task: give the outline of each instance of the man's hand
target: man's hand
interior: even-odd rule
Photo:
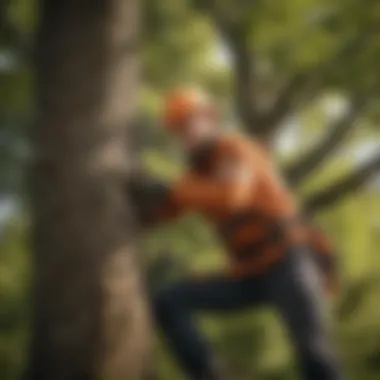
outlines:
[[[160,211],[169,203],[170,195],[170,188],[168,184],[162,181],[157,180],[152,177],[140,172],[133,175],[127,186],[128,193],[132,199],[133,204],[136,208],[137,214],[141,222],[145,224],[150,224],[159,218]]]

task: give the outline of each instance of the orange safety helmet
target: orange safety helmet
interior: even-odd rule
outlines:
[[[214,106],[210,98],[203,92],[194,88],[184,88],[177,88],[171,91],[166,97],[164,101],[163,112],[163,124],[166,129],[172,131],[178,129],[186,120],[190,115],[199,110],[205,110],[215,112]]]

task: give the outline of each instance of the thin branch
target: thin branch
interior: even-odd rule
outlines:
[[[229,44],[230,50],[231,50],[234,62],[235,82],[235,86],[236,104],[239,115],[246,127],[251,129],[251,131],[260,134],[261,130],[258,130],[259,122],[259,113],[257,109],[256,88],[256,83],[255,60],[253,52],[250,49],[246,42],[246,36],[244,36],[244,31],[233,31],[226,29],[228,30],[224,30],[224,35]]]
[[[353,101],[349,111],[340,118],[334,121],[328,126],[327,126],[325,135],[302,157],[295,163],[285,170],[285,175],[291,185],[296,186],[325,162],[331,152],[341,144],[349,133],[356,125],[356,121],[361,114],[369,99],[366,97],[359,97]]]
[[[305,206],[306,210],[312,212],[319,211],[324,208],[328,207],[341,200],[348,195],[360,188],[380,170],[380,153],[367,163],[352,173],[323,190],[308,197],[305,202]]]

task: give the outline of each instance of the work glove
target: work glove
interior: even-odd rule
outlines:
[[[161,208],[163,208],[170,198],[170,188],[168,184],[162,181],[156,179],[143,173],[135,173],[131,178],[127,186],[127,191],[132,200],[133,206],[134,206],[138,217],[143,224],[152,224],[156,219]]]

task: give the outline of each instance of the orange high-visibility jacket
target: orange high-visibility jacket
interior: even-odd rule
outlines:
[[[281,258],[292,244],[305,244],[309,238],[299,218],[298,206],[278,172],[273,160],[260,143],[239,134],[222,134],[191,154],[189,162],[189,170],[171,187],[169,201],[160,211],[160,219],[174,217],[186,211],[195,211],[200,213],[215,226],[228,252],[231,264],[230,269],[232,274],[241,276],[263,272]]]
[[[170,193],[170,200],[161,211],[161,217],[166,218],[180,214],[186,211],[195,211],[200,213],[215,226],[225,246],[231,260],[231,270],[236,276],[262,272],[282,257],[290,244],[299,243],[302,239],[301,230],[296,222],[298,211],[297,205],[277,171],[273,161],[259,143],[238,134],[221,134],[192,154],[189,164],[190,168],[172,187]]]

